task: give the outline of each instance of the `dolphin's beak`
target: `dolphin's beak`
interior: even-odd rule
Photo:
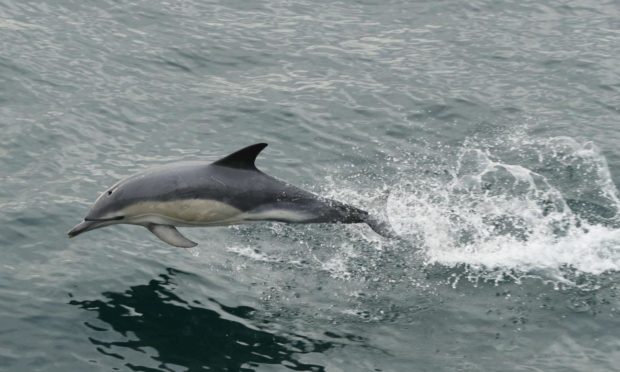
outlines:
[[[68,237],[72,238],[84,232],[107,226],[118,223],[120,223],[115,221],[123,220],[126,216],[115,216],[117,217],[105,218],[91,218],[87,217],[80,223],[75,226],[68,232]]]
[[[89,221],[83,220],[83,221],[75,226],[67,233],[70,238],[72,238],[84,232],[95,229],[101,225],[101,221]]]

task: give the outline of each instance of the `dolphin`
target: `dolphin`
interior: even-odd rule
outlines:
[[[365,223],[382,236],[395,237],[386,223],[370,216],[368,212],[334,200],[323,198],[270,176],[257,169],[254,161],[267,144],[259,143],[244,148],[210,164],[202,162],[181,162],[168,165],[131,176],[116,183],[99,196],[83,220],[67,233],[71,238],[88,231],[116,224],[130,224],[143,226],[164,242],[176,247],[189,248],[198,245],[181,234],[175,227],[221,226],[263,221],[273,221],[291,223]]]

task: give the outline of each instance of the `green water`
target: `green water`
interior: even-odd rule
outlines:
[[[620,4],[616,1],[352,1],[336,2],[288,1],[0,1],[0,370],[13,371],[558,371],[613,371],[620,364],[620,203],[616,186],[620,180]],[[68,240],[65,232],[79,222],[99,193],[118,180],[143,169],[180,160],[211,161],[254,142],[270,143],[256,163],[263,171],[304,188],[384,215],[403,239],[397,242],[380,238],[365,226],[264,224],[182,230],[200,245],[190,251],[167,246],[138,226],[114,226]]]

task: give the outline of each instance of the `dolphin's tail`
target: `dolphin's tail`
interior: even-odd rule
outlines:
[[[313,214],[312,218],[305,220],[301,223],[343,223],[348,224],[361,223],[365,223],[374,231],[381,236],[392,239],[398,237],[387,221],[387,218],[371,215],[366,211],[358,208],[335,200],[327,199],[317,199],[308,204],[312,206],[311,210]]]
[[[340,211],[340,215],[337,221],[344,223],[365,223],[374,231],[381,236],[392,239],[399,237],[392,228],[388,222],[387,219],[372,215],[364,210],[349,205],[338,203],[338,208]]]
[[[387,221],[378,218],[370,215],[368,217],[365,222],[370,228],[378,234],[386,238],[393,239],[399,238],[399,237]]]
[[[368,215],[365,221],[371,229],[381,236],[392,239],[398,239],[400,237],[393,229],[388,220],[387,213],[387,204],[390,193],[386,187],[383,192],[370,200],[370,204],[375,206],[373,209],[377,209],[381,211],[378,215]]]
[[[344,223],[366,223],[373,231],[382,236],[391,239],[400,238],[393,229],[385,217],[381,217],[374,215],[372,215],[365,211],[357,208],[351,207],[355,212],[351,214],[355,217],[353,217]]]

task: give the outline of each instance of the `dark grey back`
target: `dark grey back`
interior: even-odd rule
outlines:
[[[323,198],[272,177],[256,169],[233,168],[216,164],[192,163],[175,163],[133,176],[119,183],[110,195],[105,194],[102,200],[95,205],[89,216],[94,218],[142,201],[168,201],[188,199],[206,199],[220,201],[243,211],[259,211],[271,209],[287,209],[304,212],[311,216],[307,222],[362,222],[366,213],[356,208],[331,200]]]

